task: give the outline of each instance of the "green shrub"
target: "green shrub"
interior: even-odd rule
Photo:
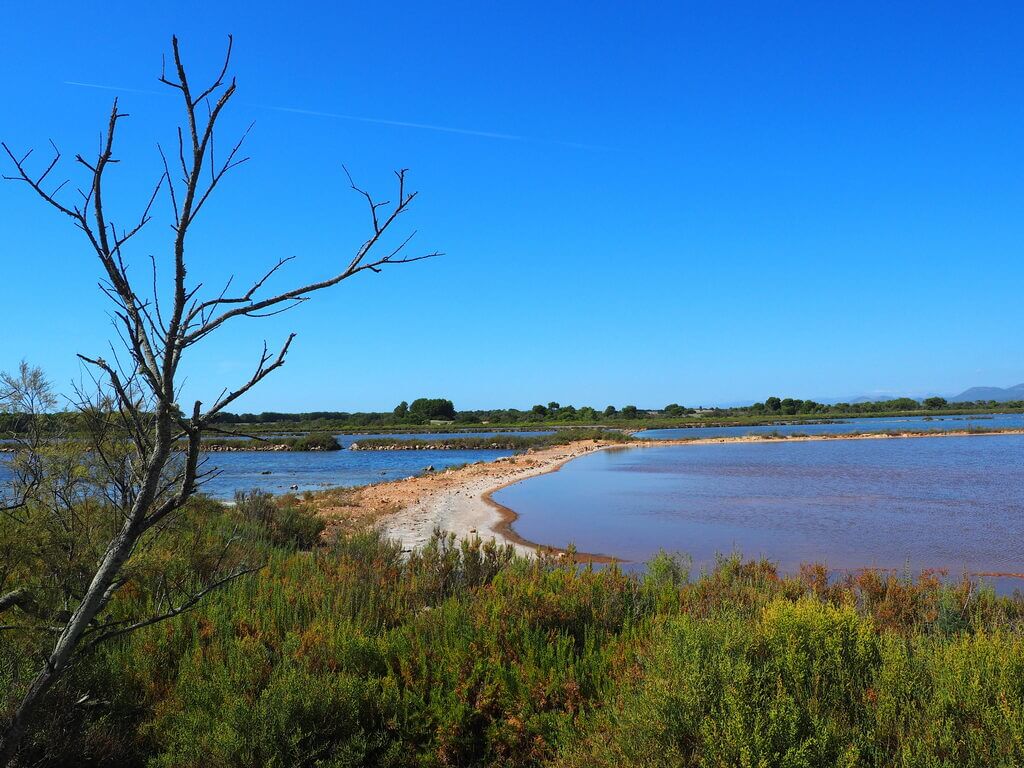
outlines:
[[[253,438],[245,439],[222,437],[207,437],[202,439],[201,444],[204,450],[262,451],[273,450],[304,451],[331,451],[340,450],[341,446],[333,435],[324,433],[313,433],[296,437],[281,437]]]
[[[51,692],[31,731],[23,765],[273,766],[886,766],[1024,765],[1024,599],[999,597],[978,586],[871,574],[829,580],[826,569],[810,565],[794,577],[781,577],[770,562],[722,557],[711,570],[691,580],[687,560],[662,553],[651,561],[645,577],[615,567],[582,567],[570,558],[521,560],[508,547],[436,533],[426,547],[411,553],[371,531],[298,552],[319,538],[318,521],[305,520],[293,501],[250,491],[232,507],[198,499],[164,544],[144,553],[143,569],[163,569],[185,584],[209,566],[218,532],[235,531],[262,570],[209,595],[196,609],[101,647]],[[9,632],[0,637],[0,718],[6,717],[48,634]],[[133,584],[115,595],[115,613],[150,606],[153,595]]]
[[[286,506],[279,510],[271,526],[272,538],[275,544],[294,547],[298,549],[307,550],[313,547],[319,542],[326,525],[325,521],[314,511],[295,506]]]
[[[311,434],[300,437],[287,440],[286,443],[292,450],[299,451],[331,451],[340,450],[341,446],[333,435],[322,433],[311,433]]]
[[[248,491],[235,491],[235,508],[243,518],[259,524],[263,529],[267,538],[275,545],[300,549],[310,549],[318,543],[326,526],[325,522],[315,511],[295,504],[292,497],[278,497],[259,489]]]

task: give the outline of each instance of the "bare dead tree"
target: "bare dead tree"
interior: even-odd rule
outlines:
[[[179,368],[188,351],[222,327],[239,319],[276,315],[305,301],[314,293],[332,287],[364,271],[379,272],[386,266],[415,262],[438,254],[406,256],[407,236],[395,247],[378,254],[390,229],[417,196],[406,189],[406,170],[396,171],[397,192],[392,201],[379,201],[347,179],[369,208],[370,230],[367,239],[340,263],[336,272],[315,281],[269,295],[265,286],[293,257],[281,258],[244,290],[232,293],[230,280],[221,292],[204,297],[202,283],[190,280],[187,256],[190,229],[225,175],[250,159],[241,153],[248,128],[223,156],[215,156],[216,125],[237,89],[229,74],[231,39],[220,71],[210,84],[196,87],[188,77],[177,38],[172,38],[172,65],[161,73],[160,82],[178,93],[184,121],[177,129],[176,157],[158,148],[162,169],[138,216],[129,227],[117,227],[106,205],[107,177],[117,161],[115,146],[121,123],[127,116],[114,100],[96,157],[74,156],[75,163],[86,179],[73,203],[61,197],[67,182],[50,183],[62,157],[55,144],[52,157],[38,170],[29,172],[30,151],[22,155],[0,143],[14,169],[6,178],[23,184],[78,228],[103,269],[100,287],[114,305],[115,324],[126,358],[78,355],[109,391],[109,401],[85,409],[118,426],[117,451],[96,448],[96,460],[106,466],[109,504],[117,510],[121,523],[107,544],[81,596],[53,629],[56,639],[4,731],[0,745],[0,766],[8,764],[17,752],[33,709],[76,660],[97,644],[185,612],[210,591],[253,569],[241,566],[155,614],[132,621],[108,621],[101,615],[125,580],[126,569],[146,533],[166,523],[194,495],[207,475],[201,464],[200,442],[215,416],[284,364],[295,335],[291,333],[274,353],[264,346],[250,377],[232,388],[224,388],[209,407],[197,399],[187,410],[179,407]],[[126,251],[132,241],[151,221],[160,199],[172,218],[170,253],[173,291],[160,301],[154,260],[151,296],[130,279]],[[16,589],[3,596],[5,608],[29,599]],[[95,445],[111,445],[110,441],[94,440]]]

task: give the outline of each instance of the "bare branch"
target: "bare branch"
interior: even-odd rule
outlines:
[[[200,419],[200,423],[205,424],[215,415],[221,411],[232,402],[243,395],[268,375],[283,365],[289,348],[296,334],[291,332],[272,364],[267,365],[271,358],[268,352],[266,344],[264,344],[263,351],[255,372],[248,382],[230,393],[218,399],[214,406],[207,411]]]
[[[5,594],[0,595],[0,614],[13,607],[19,607],[28,603],[31,599],[31,593],[27,588],[21,587]]]
[[[374,203],[370,195],[353,184],[354,189],[369,200],[373,230],[371,237],[358,249],[356,254],[343,271],[329,278],[302,286],[265,299],[251,301],[252,292],[238,302],[246,305],[227,310],[186,335],[183,342],[186,346],[196,342],[233,317],[248,316],[279,304],[306,297],[308,294],[334,286],[360,272],[366,270],[377,272],[387,265],[405,264],[440,256],[439,251],[418,256],[395,258],[412,237],[407,237],[400,246],[381,258],[374,260],[366,259],[370,252],[396,220],[416,197],[416,192],[405,194],[405,168],[396,172],[399,190],[398,201],[383,221],[378,220],[377,210],[382,204]],[[282,265],[278,264],[267,276]]]

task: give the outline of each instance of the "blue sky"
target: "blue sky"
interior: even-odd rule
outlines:
[[[194,78],[215,68],[228,33],[233,33],[239,92],[224,123],[224,140],[255,119],[247,164],[225,182],[192,237],[192,274],[211,286],[231,273],[250,278],[281,256],[297,256],[278,285],[330,273],[366,235],[366,212],[344,183],[343,162],[363,185],[385,197],[393,168],[406,167],[420,196],[404,223],[421,251],[443,250],[444,258],[357,278],[281,317],[242,323],[204,346],[189,365],[188,395],[207,399],[247,375],[262,344],[299,332],[288,364],[238,404],[238,410],[383,409],[419,396],[450,396],[458,407],[528,406],[536,402],[662,406],[762,399],[767,396],[838,397],[878,392],[953,393],[975,384],[1009,385],[1024,380],[1021,291],[1024,268],[1024,15],[1019,4],[771,3],[471,3],[147,4],[105,3],[102,15],[79,3],[12,4],[0,56],[0,136],[15,147],[92,152],[113,95],[127,112],[111,204],[133,217],[158,167],[154,144],[172,141],[177,102],[155,81],[172,32],[179,35]],[[82,375],[74,353],[102,354],[112,334],[95,262],[75,230],[13,183],[0,184],[0,251],[4,280],[0,369],[24,359],[43,366],[62,388]],[[131,257],[143,282],[150,255],[167,256],[167,230],[159,220]]]

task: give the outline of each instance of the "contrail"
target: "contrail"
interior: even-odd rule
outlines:
[[[156,95],[164,95],[160,92],[156,91],[122,87],[73,81],[62,81],[67,85],[104,90]]]
[[[549,139],[541,139],[532,137],[435,125],[385,119],[349,115],[302,109],[267,105],[255,105],[260,108],[275,111],[377,124],[396,126],[504,140],[551,144],[581,149],[601,151],[615,151],[608,147]]]
[[[251,105],[267,110],[287,113],[393,126],[480,137],[501,140],[552,144],[581,149],[601,151],[612,151],[606,147],[564,141],[540,139],[518,135],[396,120],[351,115],[279,106]],[[104,90],[156,95],[163,95],[163,92],[109,85],[71,81],[63,81],[67,85]]]
[[[425,124],[377,118],[365,117],[285,107],[257,105],[261,108],[275,111],[339,119],[362,122],[420,129],[498,139],[517,141],[528,140],[522,136],[500,133]]]

